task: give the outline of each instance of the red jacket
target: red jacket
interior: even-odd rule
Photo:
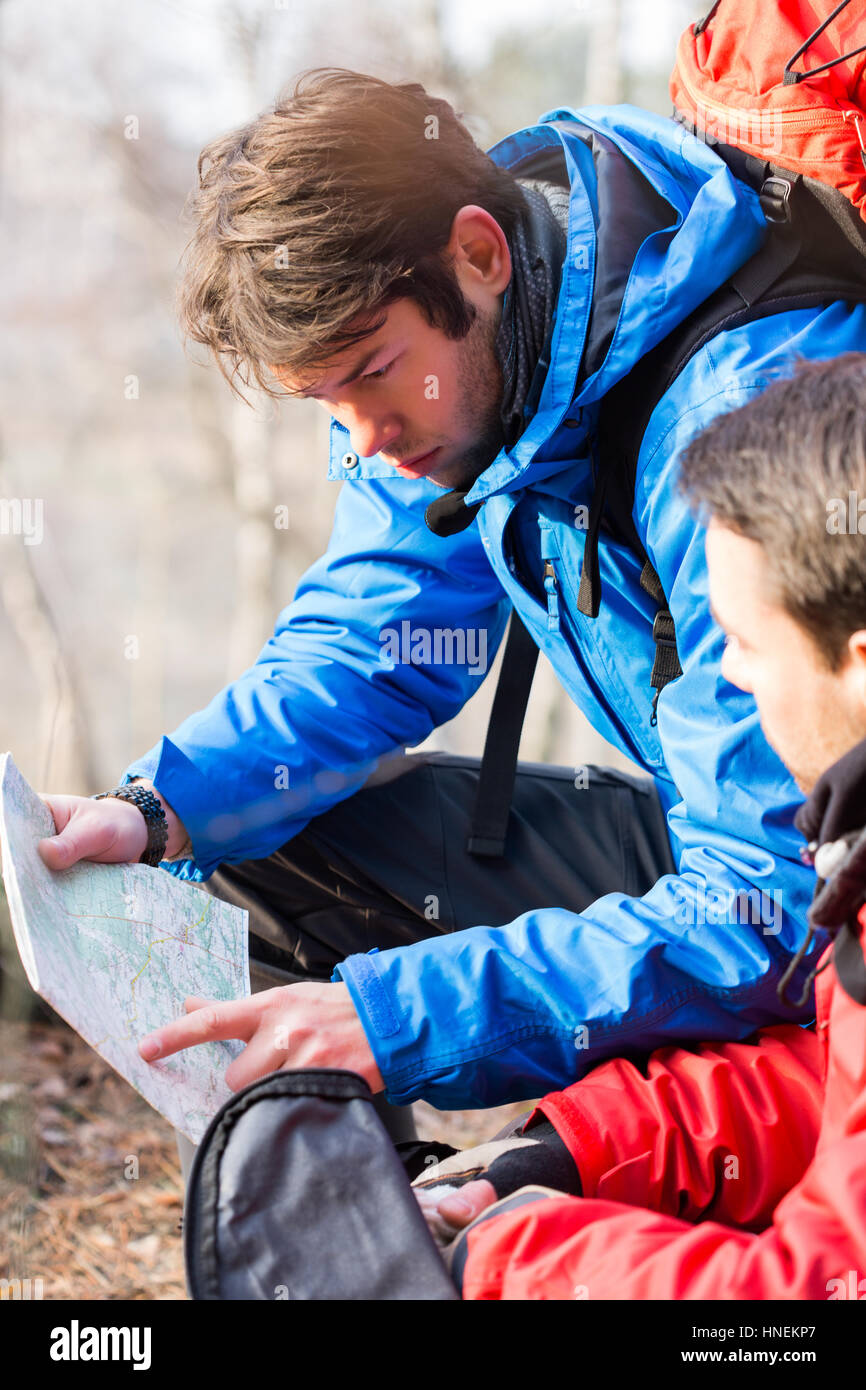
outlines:
[[[547,1197],[481,1221],[468,1231],[462,1297],[469,1299],[799,1299],[866,1298],[866,1012],[839,986],[832,963],[816,978],[816,1028],[783,1025],[762,1030],[751,1042],[663,1048],[650,1056],[644,1073],[625,1060],[608,1061],[566,1091],[547,1096],[540,1106],[567,1144],[580,1170],[584,1197]],[[861,950],[866,942],[866,906],[859,915]]]

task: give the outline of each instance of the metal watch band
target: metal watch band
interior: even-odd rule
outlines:
[[[94,795],[91,799],[102,799],[110,797],[131,802],[136,805],[143,815],[147,825],[148,836],[146,849],[138,862],[154,867],[158,866],[164,857],[168,839],[168,827],[164,811],[158,797],[147,788],[131,783]]]

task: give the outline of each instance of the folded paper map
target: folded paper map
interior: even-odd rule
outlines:
[[[16,943],[32,988],[158,1111],[194,1142],[199,1142],[211,1118],[231,1094],[222,1077],[243,1043],[223,1040],[196,1046],[149,1064],[138,1055],[138,1043],[145,1035],[184,1013],[184,998],[191,995],[222,1001],[249,996],[247,913],[160,869],[142,865],[81,862],[59,873],[46,868],[37,850],[37,841],[56,833],[51,812],[18,771],[10,754],[0,756],[0,842],[4,881]]]

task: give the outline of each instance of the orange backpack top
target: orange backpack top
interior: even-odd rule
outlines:
[[[718,0],[706,17],[687,29],[680,40],[670,86],[676,112],[698,135],[739,149],[759,159],[835,188],[866,218],[866,30],[866,0],[845,0],[823,16],[821,5],[804,0]]]

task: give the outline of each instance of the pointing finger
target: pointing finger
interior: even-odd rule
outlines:
[[[202,1001],[202,1007],[197,1007],[183,1018],[175,1020],[143,1038],[139,1044],[139,1053],[147,1062],[172,1055],[189,1047],[217,1040],[238,1039],[249,1042],[260,1021],[261,1006],[250,998],[234,1001],[224,1001],[213,1003]]]

